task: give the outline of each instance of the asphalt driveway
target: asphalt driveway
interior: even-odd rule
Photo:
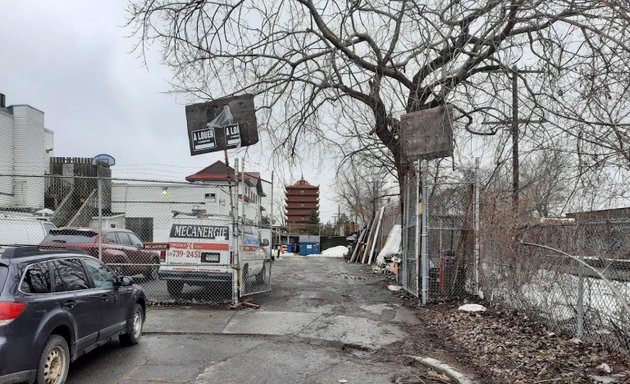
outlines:
[[[417,323],[415,314],[403,306],[397,295],[386,289],[387,281],[384,276],[372,274],[368,266],[346,263],[343,259],[316,257],[283,257],[272,264],[272,292],[252,296],[251,300],[260,305],[259,309],[243,308],[231,311],[225,307],[153,307],[149,310],[143,338],[138,346],[125,348],[113,343],[78,360],[71,369],[69,383],[335,383],[346,381],[350,383],[432,383],[425,368],[401,358],[399,365],[391,358],[383,358],[381,348],[408,337],[402,326]]]

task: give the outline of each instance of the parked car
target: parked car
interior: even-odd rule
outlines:
[[[32,216],[20,216],[4,213],[0,213],[0,247],[23,245],[37,245],[45,238],[51,229],[56,228],[54,224],[45,219]]]
[[[79,249],[94,257],[99,258],[99,241],[102,255],[102,261],[111,265],[123,275],[143,275],[148,279],[156,279],[159,266],[159,254],[144,249],[143,242],[131,231],[124,229],[104,229],[100,230],[89,228],[62,227],[51,230],[46,238],[39,244],[41,248],[52,249],[59,249],[64,248]]]
[[[36,247],[5,248],[0,255],[0,383],[4,384],[21,382],[63,384],[68,374],[69,364],[80,356],[116,338],[124,345],[132,345],[138,343],[142,333],[146,310],[146,299],[142,288],[134,284],[132,278],[115,276],[105,264],[90,256],[67,250],[41,250]]]

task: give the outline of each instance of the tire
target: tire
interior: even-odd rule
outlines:
[[[149,269],[149,270],[144,273],[144,276],[146,280],[156,280],[158,277],[159,264],[160,264],[159,258],[155,257],[151,259],[151,263]]]
[[[69,371],[70,353],[66,340],[61,336],[53,334],[49,338],[40,357],[37,368],[36,384],[61,384],[65,383]]]
[[[131,318],[129,320],[129,328],[126,333],[119,336],[119,339],[122,345],[129,346],[134,345],[138,343],[141,337],[145,316],[144,310],[140,304],[136,303],[134,306]]]
[[[183,289],[183,282],[174,280],[168,280],[167,283],[167,289],[169,293],[170,296],[174,298],[178,298],[181,296]]]

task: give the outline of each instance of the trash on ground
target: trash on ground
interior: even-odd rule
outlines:
[[[604,363],[603,363],[596,367],[597,371],[598,370],[608,374],[612,372],[612,370],[608,364]]]

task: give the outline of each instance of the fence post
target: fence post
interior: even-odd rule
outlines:
[[[273,230],[274,214],[273,205],[274,207],[273,201],[274,203],[274,172],[272,169],[271,176],[271,193],[270,216],[269,221],[270,237],[269,241],[270,241],[269,247],[270,251],[269,255],[270,261],[273,257]]]
[[[402,237],[402,249],[403,247],[402,256],[402,262],[400,267],[402,270],[401,274],[402,278],[402,285],[408,292],[409,290],[408,281],[407,277],[408,271],[408,237],[409,235],[407,227],[408,227],[408,218],[410,210],[409,187],[408,188],[409,181],[408,174],[403,175],[404,185],[403,184],[404,191],[404,208],[402,214],[402,224],[401,222],[402,229],[401,233]]]
[[[103,234],[102,211],[102,179],[100,173],[100,169],[97,165],[97,171],[98,175],[97,180],[98,207],[98,214],[99,230],[98,253],[99,260],[102,260],[102,242]]]
[[[576,338],[581,339],[583,338],[584,312],[584,284],[585,280],[584,273],[584,268],[582,263],[580,263],[579,267],[578,280],[578,288],[577,307]],[[584,262],[583,250],[581,250],[579,258],[581,262]]]
[[[479,297],[483,296],[480,285],[480,209],[480,188],[479,177],[480,159],[478,156],[475,160],[474,181],[474,188],[475,192],[474,197],[474,210],[473,214],[474,226],[474,263],[475,292]]]
[[[428,234],[429,198],[428,191],[428,161],[424,160],[422,164],[422,206],[422,255],[421,259],[422,265],[422,301],[423,305],[427,305],[428,299],[429,272],[428,263],[428,243],[429,239]]]
[[[232,274],[232,303],[235,304],[238,302],[238,281],[240,274],[238,234],[237,215],[238,217],[238,200],[236,200],[236,206],[235,208],[234,191],[238,192],[238,182],[235,189],[232,187],[232,183],[237,180],[238,168],[238,158],[235,158],[234,172],[233,177],[228,177],[229,192],[230,198],[230,214],[232,221],[232,237],[230,241],[232,245],[231,250],[233,257],[232,261],[234,272]],[[224,150],[226,163],[226,168],[229,169],[228,155],[227,150]],[[233,266],[236,261],[236,267]]]
[[[421,255],[420,247],[423,240],[424,231],[422,230],[420,216],[420,209],[422,206],[422,215],[424,212],[424,201],[421,202],[420,190],[420,186],[422,174],[421,160],[418,160],[416,164],[416,170],[415,185],[411,187],[415,188],[415,199],[412,212],[414,221],[415,239],[414,247],[415,269],[416,297],[420,297],[420,291],[424,292],[421,286],[423,282],[421,278],[421,268],[422,264],[420,255]],[[427,304],[424,301],[423,299],[423,304]]]

